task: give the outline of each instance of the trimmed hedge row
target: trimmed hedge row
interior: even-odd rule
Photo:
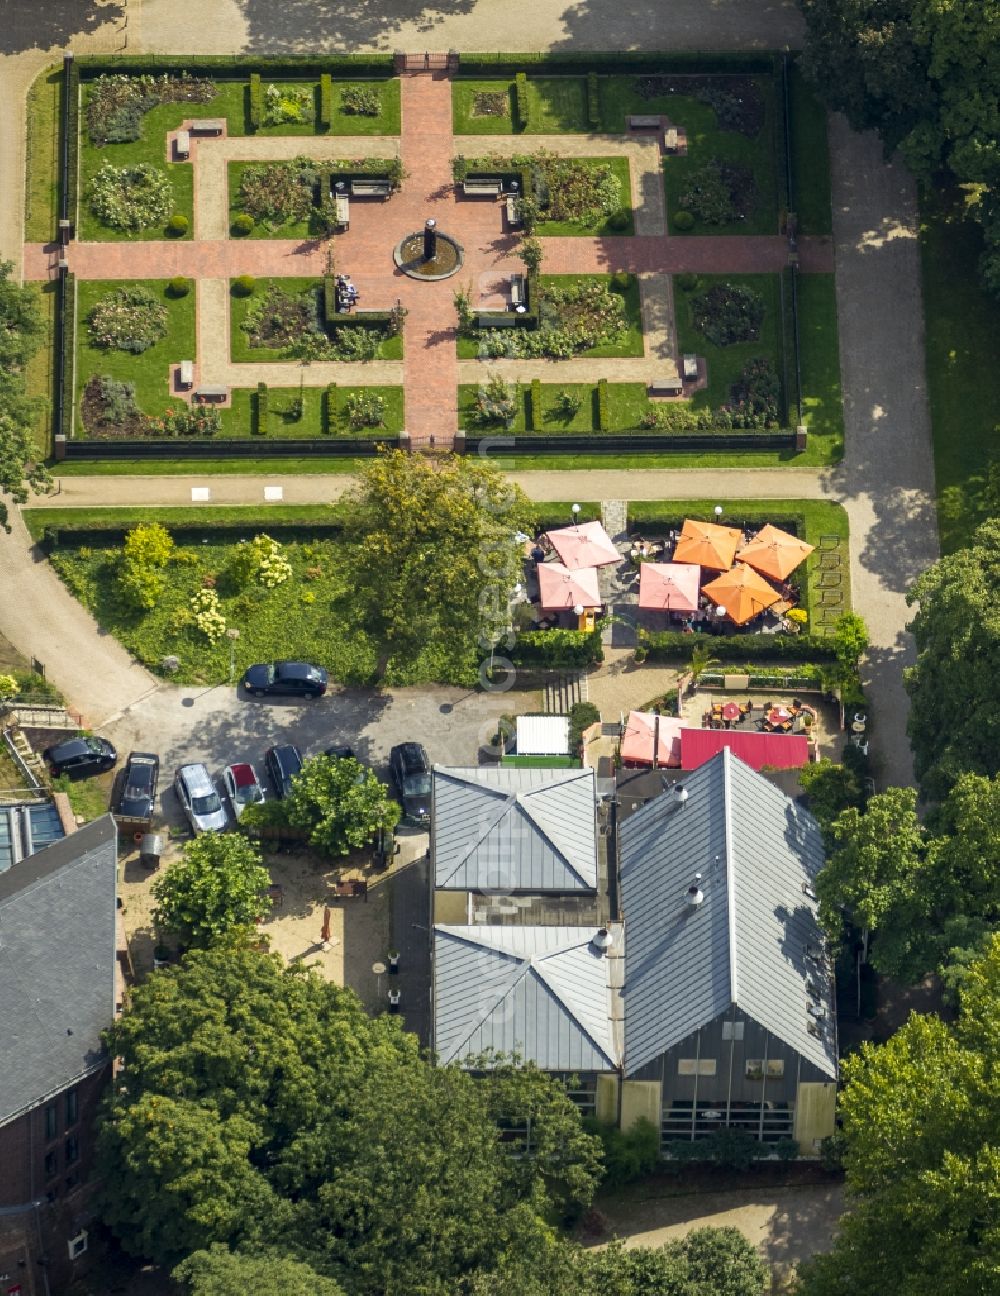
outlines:
[[[314,437],[310,439],[256,438],[218,438],[194,440],[175,438],[163,440],[147,438],[137,439],[73,439],[66,446],[66,461],[89,462],[100,460],[140,462],[146,460],[236,460],[252,458],[293,458],[372,457],[386,446],[396,448],[400,442],[397,434],[363,438],[338,437],[334,438]]]
[[[61,402],[59,424],[53,431],[66,437],[68,442],[73,433],[75,401],[74,367],[75,355],[76,317],[75,280],[72,272],[67,271],[63,279],[62,294],[59,305],[61,316],[62,339],[61,372]]]
[[[587,109],[588,123],[591,130],[599,131],[602,125],[600,109],[600,100],[598,76],[596,72],[588,72],[587,77]]]
[[[63,135],[60,152],[60,162],[64,169],[59,181],[61,187],[65,176],[64,200],[66,217],[75,223],[77,210],[79,137],[80,133],[79,111],[80,107],[80,75],[76,59],[70,63],[64,88],[63,107]],[[52,230],[54,238],[58,231]]]
[[[598,431],[611,431],[611,421],[609,405],[608,384],[607,379],[599,379],[597,384],[596,427]]]
[[[527,424],[528,430],[541,430],[543,425],[542,400],[542,386],[540,378],[531,379],[529,406]]]
[[[269,430],[269,411],[268,388],[265,383],[259,381],[255,395],[254,428],[257,435],[266,436]]]
[[[321,128],[328,129],[332,125],[333,111],[333,87],[332,78],[329,73],[322,73],[320,77],[320,90],[318,123]]]
[[[372,53],[327,55],[318,60],[315,55],[248,56],[244,55],[127,55],[110,57],[106,55],[79,56],[75,61],[83,78],[88,81],[104,74],[155,73],[176,73],[187,71],[213,75],[214,79],[245,80],[251,67],[261,75],[278,76],[284,73],[296,79],[315,79],[325,73],[334,74],[339,71],[358,77],[394,77],[395,71],[393,54]]]
[[[337,386],[334,382],[326,386],[323,394],[321,406],[322,416],[321,426],[323,434],[327,436],[333,435],[336,429],[336,418]]]
[[[458,75],[472,77],[482,74],[515,74],[527,67],[534,73],[595,72],[609,74],[641,69],[680,74],[751,72],[775,73],[780,65],[780,55],[748,52],[721,52],[715,53],[636,50],[595,52],[580,51],[560,52],[475,52],[460,54]]]
[[[542,631],[526,631],[519,634],[515,644],[508,656],[514,665],[558,667],[585,667],[603,661],[602,630],[596,627],[593,631],[556,630]]]
[[[526,130],[530,120],[530,106],[528,94],[528,87],[526,74],[518,71],[515,75],[514,90],[514,126],[516,130]]]
[[[323,299],[324,321],[328,326],[336,313],[336,282],[334,274],[323,274]]]
[[[263,120],[263,93],[260,73],[252,72],[249,79],[249,125],[252,131],[261,128]]]
[[[782,660],[805,663],[818,660],[833,661],[836,657],[831,638],[806,634],[792,635],[756,635],[708,636],[668,631],[643,633],[642,644],[648,648],[648,659],[660,661],[689,660],[696,648],[707,643],[710,647],[712,656],[720,661],[743,663],[753,660]]]

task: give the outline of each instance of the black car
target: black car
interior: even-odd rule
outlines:
[[[270,747],[265,754],[265,765],[277,798],[283,798],[289,794],[293,777],[299,773],[303,764],[302,755],[297,747],[289,744]]]
[[[117,762],[118,756],[115,748],[108,740],[93,736],[80,736],[63,741],[44,750],[43,755],[55,776],[66,774],[72,777],[88,777],[111,769]]]
[[[124,772],[121,795],[117,811],[118,817],[129,820],[148,820],[152,817],[157,791],[159,771],[159,757],[153,753],[131,752],[127,760]]]
[[[390,754],[390,770],[396,784],[405,817],[420,824],[428,824],[430,820],[431,782],[430,763],[423,745],[413,742],[408,742],[392,747]]]
[[[256,664],[249,667],[243,677],[243,685],[247,692],[256,697],[275,696],[299,697],[309,699],[318,697],[325,693],[328,681],[328,674],[324,668],[301,662],[279,661],[274,663]]]

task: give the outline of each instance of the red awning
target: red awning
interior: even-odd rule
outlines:
[[[686,729],[681,730],[681,768],[694,771],[726,747],[736,756],[753,769],[759,771],[765,766],[779,769],[798,768],[808,763],[808,740],[803,736],[729,730],[699,729]]]

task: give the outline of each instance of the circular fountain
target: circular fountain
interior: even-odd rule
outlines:
[[[424,229],[405,236],[396,247],[393,254],[395,264],[407,276],[418,280],[433,281],[445,279],[456,273],[463,266],[464,256],[463,249],[454,239],[438,230],[436,221],[432,218],[426,221]]]

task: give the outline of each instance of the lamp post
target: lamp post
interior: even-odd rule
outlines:
[[[235,671],[235,651],[236,643],[240,638],[240,630],[234,627],[226,630],[226,635],[230,642],[230,657],[229,680],[230,687],[234,683]]]
[[[578,520],[581,507],[578,503],[572,503],[571,510],[572,518],[574,525],[578,525]]]
[[[723,513],[723,509],[721,505],[716,505],[714,508],[714,513],[717,523],[721,518]]]

